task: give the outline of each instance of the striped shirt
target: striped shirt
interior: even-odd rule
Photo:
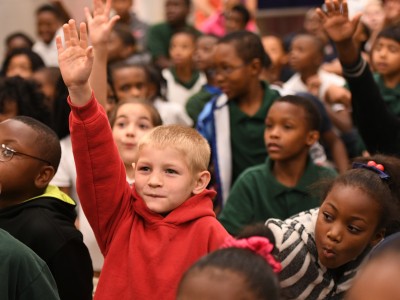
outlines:
[[[302,212],[286,220],[271,219],[267,220],[266,225],[270,228],[274,235],[276,241],[277,257],[281,263],[283,268],[279,275],[280,284],[282,289],[283,296],[287,299],[343,299],[345,293],[351,286],[352,280],[358,269],[367,251],[366,251],[356,259],[335,270],[328,269],[319,262],[315,239],[314,231],[319,209],[313,209],[308,211]]]

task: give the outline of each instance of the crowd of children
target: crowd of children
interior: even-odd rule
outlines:
[[[6,257],[7,264],[1,265],[0,295],[9,299],[228,299],[383,299],[386,294],[400,296],[398,289],[391,281],[398,272],[400,219],[400,8],[400,0],[369,0],[362,12],[350,17],[347,0],[326,0],[321,7],[311,9],[305,16],[304,29],[284,37],[271,33],[262,37],[255,23],[251,2],[230,0],[207,4],[194,1],[196,6],[213,9],[209,19],[195,26],[190,23],[191,0],[165,0],[165,22],[147,25],[132,10],[133,0],[93,0],[91,9],[83,8],[87,23],[78,24],[53,4],[42,5],[36,12],[39,39],[35,41],[20,31],[5,38],[7,49],[0,73],[0,258]]]

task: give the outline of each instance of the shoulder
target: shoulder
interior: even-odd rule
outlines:
[[[149,27],[149,34],[162,33],[171,31],[170,30],[170,28],[168,24],[164,22],[162,23],[158,23],[153,25]]]

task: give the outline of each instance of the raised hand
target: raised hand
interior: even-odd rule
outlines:
[[[69,91],[72,100],[75,104],[82,105],[89,101],[91,93],[91,89],[88,80],[92,69],[93,59],[93,53],[92,46],[88,47],[88,39],[86,25],[85,23],[81,23],[79,27],[80,37],[78,35],[75,21],[71,19],[68,23],[63,25],[64,38],[65,42],[65,46],[62,45],[61,37],[57,35],[56,42],[58,54],[59,67],[64,81]]]
[[[325,0],[326,11],[322,11],[319,7],[316,11],[318,15],[322,21],[324,29],[330,38],[332,40],[337,43],[348,40],[351,40],[353,36],[360,18],[361,14],[356,15],[352,20],[349,20],[348,13],[348,9],[347,0]]]
[[[108,41],[110,34],[112,28],[119,18],[119,15],[113,16],[110,20],[111,0],[107,0],[105,5],[102,0],[93,0],[93,17],[89,9],[90,8],[85,7],[85,14],[88,25],[91,43],[95,47],[98,45],[106,45]]]

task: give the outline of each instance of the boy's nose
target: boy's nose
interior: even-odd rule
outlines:
[[[336,242],[336,243],[340,242],[342,237],[341,236],[341,231],[339,227],[340,226],[331,226],[327,233],[327,237],[332,241]]]
[[[148,185],[152,187],[162,186],[162,181],[159,173],[154,171],[153,171],[151,175],[149,176]]]

